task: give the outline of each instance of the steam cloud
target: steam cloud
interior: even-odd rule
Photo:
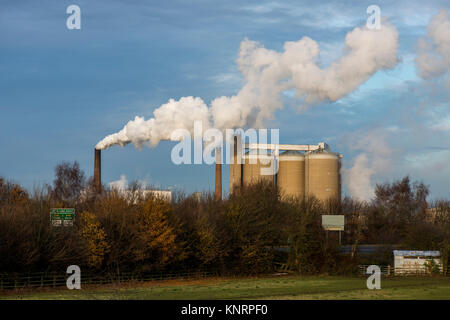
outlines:
[[[129,185],[126,175],[122,174],[119,180],[113,181],[109,183],[110,190],[111,189],[113,189],[119,191],[124,191],[128,189]],[[147,185],[146,181],[140,180],[139,180],[134,183],[133,181],[133,183],[137,188],[142,189],[146,189]]]
[[[386,135],[384,130],[371,130],[361,137],[359,133],[353,148],[361,149],[363,151],[354,159],[353,166],[349,169],[344,170],[344,178],[349,191],[352,197],[362,200],[370,200],[374,194],[374,187],[372,184],[372,178],[374,174],[378,174],[389,170],[391,163],[391,157],[392,151],[386,142]]]
[[[344,170],[344,174],[348,189],[352,197],[364,200],[370,200],[374,195],[373,179],[374,175],[385,173],[389,170],[391,165],[392,151],[387,144],[386,130],[381,131],[371,130],[355,146],[362,151],[353,161],[353,166],[349,169]],[[432,17],[427,27],[427,35],[420,39],[417,44],[417,54],[415,60],[417,70],[421,78],[428,80],[435,78],[444,78],[448,77],[450,64],[450,24],[449,15],[446,10],[440,10],[440,12]],[[435,128],[442,129],[446,129],[443,127],[435,126]],[[450,80],[448,84],[450,88]]]
[[[109,183],[110,188],[113,189],[120,191],[126,190],[128,186],[128,183],[127,179],[125,175],[121,175],[119,180],[115,181]]]
[[[427,28],[427,35],[419,40],[418,45],[418,53],[415,60],[419,74],[422,78],[426,79],[448,75],[450,64],[450,24],[449,15],[446,10],[442,9],[439,13],[432,17]]]
[[[224,96],[214,99],[209,108],[200,97],[184,97],[177,101],[172,99],[154,111],[154,117],[148,120],[138,117],[128,122],[122,130],[106,137],[96,145],[96,149],[105,149],[115,145],[123,146],[129,143],[134,143],[136,147],[141,148],[144,142],[149,141],[152,146],[156,146],[161,140],[169,140],[173,130],[182,128],[192,132],[194,120],[203,121],[203,128],[213,127],[220,129],[243,127],[247,125],[253,127],[261,127],[266,119],[270,119],[275,111],[282,108],[281,93],[287,90],[293,90],[304,105],[309,106],[324,101],[335,101],[353,91],[379,70],[394,68],[398,61],[397,54],[398,34],[396,28],[384,19],[380,30],[370,30],[365,26],[356,28],[346,35],[344,55],[327,68],[321,68],[318,63],[319,49],[318,43],[307,36],[296,42],[285,42],[283,53],[267,49],[257,42],[246,39],[241,42],[237,64],[246,82],[237,95],[230,97]]]
[[[193,132],[194,120],[202,121],[204,129],[209,126],[209,112],[208,108],[201,98],[184,97],[177,101],[171,99],[154,111],[154,118],[146,120],[142,117],[136,116],[134,120],[128,122],[122,130],[106,137],[96,145],[96,149],[105,149],[113,145],[119,145],[124,146],[133,141],[136,147],[141,148],[144,142],[149,141],[151,145],[156,146],[162,140],[166,140],[170,139],[171,133],[176,129],[183,128]]]

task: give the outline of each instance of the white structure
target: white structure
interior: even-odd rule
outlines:
[[[322,226],[325,230],[332,231],[344,231],[345,221],[345,216],[343,215],[322,215]]]
[[[144,197],[145,197],[149,195],[153,195],[154,197],[158,198],[171,202],[172,196],[172,192],[169,190],[140,190],[140,193],[141,191]]]
[[[130,202],[136,203],[138,198],[140,197],[145,199],[149,197],[150,196],[169,202],[171,202],[172,198],[172,192],[169,190],[162,190],[142,189],[138,189],[134,190],[126,189],[112,188],[117,192],[121,195],[121,196],[125,198]]]
[[[427,265],[433,262],[442,270],[441,255],[439,251],[417,251],[397,250],[393,250],[394,258],[394,266],[395,274],[420,273],[431,273]]]
[[[253,143],[245,144],[245,148],[248,149],[270,150],[274,150],[276,152],[276,156],[278,156],[277,151],[283,150],[292,151],[303,151],[326,150],[330,150],[329,145],[323,142],[320,142],[316,145],[303,145],[281,144],[267,144]]]

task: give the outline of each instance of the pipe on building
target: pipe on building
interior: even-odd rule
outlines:
[[[222,165],[221,154],[221,150],[220,148],[216,148],[216,159],[215,178],[215,197],[218,201],[222,199]]]
[[[233,148],[233,154],[232,161],[230,164],[230,182],[229,186],[230,190],[230,194],[233,193],[235,187],[240,188],[238,187],[242,187],[243,181],[242,176],[243,178],[243,172],[242,151],[241,146],[238,142],[238,137],[234,135]]]
[[[94,164],[94,187],[96,191],[97,192],[101,192],[102,188],[101,177],[101,150],[97,149],[95,149]]]
[[[238,167],[236,178],[237,181],[239,186],[242,187],[243,183],[243,172],[242,153],[241,155],[242,149],[240,148],[240,144],[238,144],[238,138],[236,135],[234,138],[234,164],[238,165],[237,169]]]

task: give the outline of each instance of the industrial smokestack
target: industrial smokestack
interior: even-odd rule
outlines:
[[[222,199],[222,167],[221,154],[221,150],[220,148],[216,148],[216,161],[215,180],[215,198],[218,200]]]
[[[97,192],[101,192],[102,187],[101,178],[101,150],[97,149],[95,149],[94,169],[94,185],[95,189]]]

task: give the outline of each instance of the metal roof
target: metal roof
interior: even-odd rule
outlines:
[[[440,252],[441,251],[422,251],[414,250],[410,251],[406,250],[394,250],[393,252],[394,256],[432,256],[436,257],[441,255]]]
[[[301,156],[304,155],[302,152],[294,150],[288,150],[283,152],[279,155],[281,156],[281,155],[285,156],[292,155],[296,156],[299,155]]]

